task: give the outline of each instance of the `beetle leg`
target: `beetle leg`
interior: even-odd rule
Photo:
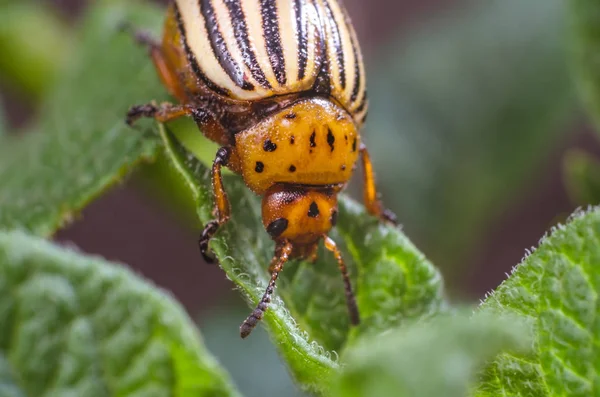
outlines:
[[[377,191],[375,181],[375,176],[371,160],[365,144],[360,144],[360,151],[364,176],[364,200],[366,208],[369,213],[378,217],[383,220],[391,223],[397,226],[397,218],[395,214],[388,209],[383,208],[383,207],[377,196]]]
[[[211,221],[206,225],[199,238],[199,247],[202,255],[206,262],[210,263],[214,263],[216,259],[213,254],[209,252],[209,244],[210,240],[215,234],[220,226],[226,223],[230,218],[230,207],[227,195],[223,185],[221,170],[222,166],[226,166],[229,160],[231,153],[231,148],[227,147],[221,147],[217,152],[212,168],[212,181],[215,206],[215,214],[217,219]]]
[[[153,103],[148,104],[132,106],[127,113],[126,120],[127,124],[131,125],[140,118],[145,117],[154,118],[159,122],[164,123],[185,116],[194,116],[198,110],[193,107],[185,105],[175,105],[168,103],[164,103],[158,106]]]
[[[345,286],[346,301],[350,317],[351,324],[356,325],[360,324],[360,318],[358,309],[353,291],[348,274],[347,268],[343,260],[342,255],[335,242],[329,236],[324,236],[324,243],[326,248],[333,253],[338,263],[339,268],[341,272]]]
[[[271,297],[274,291],[276,281],[280,272],[283,270],[283,266],[288,260],[292,252],[293,247],[291,243],[286,240],[276,248],[274,260],[271,272],[271,278],[264,294],[254,311],[250,314],[240,327],[240,334],[242,338],[246,338],[252,331],[263,317],[271,301]]]
[[[315,264],[318,258],[318,246],[316,243],[311,250],[307,257],[307,259],[311,264]]]

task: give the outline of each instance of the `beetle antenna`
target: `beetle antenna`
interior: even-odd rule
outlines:
[[[288,261],[291,254],[293,246],[288,240],[284,244],[276,248],[274,260],[277,260],[271,267],[271,278],[264,294],[254,311],[250,314],[240,327],[240,334],[243,339],[249,336],[252,331],[263,317],[271,301],[271,297],[274,291],[276,281],[279,274],[283,269],[284,264]]]

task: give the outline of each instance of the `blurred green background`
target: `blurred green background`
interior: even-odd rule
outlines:
[[[579,109],[569,71],[568,15],[562,0],[500,0],[478,1],[452,0],[345,0],[362,43],[369,75],[370,115],[364,135],[372,153],[384,202],[397,213],[406,233],[445,274],[450,300],[476,302],[495,287],[549,228],[566,217],[579,205],[596,204],[600,195],[597,158],[600,146]],[[197,226],[150,193],[141,178],[134,178],[89,206],[74,223],[54,238],[77,245],[84,251],[124,262],[172,292],[198,321],[209,345],[248,396],[299,396],[262,328],[252,340],[239,341],[238,324],[248,312],[218,267],[203,264],[197,251]],[[85,1],[0,0],[0,97],[6,113],[0,116],[0,132],[24,130],[35,118],[39,98],[53,85],[53,76],[69,59],[80,14],[86,11]],[[352,183],[350,194],[359,194],[360,184]]]

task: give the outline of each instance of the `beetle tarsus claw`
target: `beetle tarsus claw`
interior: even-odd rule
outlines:
[[[208,223],[203,230],[198,241],[200,252],[202,256],[206,263],[210,264],[214,264],[218,262],[218,261],[214,253],[210,250],[209,245],[210,240],[214,235],[218,229],[219,225],[218,221],[215,220]]]
[[[159,109],[155,105],[151,104],[147,104],[143,105],[138,105],[131,107],[127,113],[126,118],[126,123],[131,126],[139,119],[143,117],[155,117],[155,116]]]

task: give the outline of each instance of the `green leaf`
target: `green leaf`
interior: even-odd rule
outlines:
[[[600,161],[592,155],[584,151],[577,149],[571,149],[565,155],[563,161],[563,166],[564,182],[572,201],[580,205],[600,204]]]
[[[140,279],[124,268],[98,258],[85,256],[18,232],[0,232],[0,352],[0,395],[7,396],[171,396],[238,396],[225,373],[205,349],[193,324],[179,305],[167,294]]]
[[[600,261],[600,208],[594,208],[585,213],[577,213],[566,226],[560,226],[553,230],[551,235],[542,239],[540,246],[515,269],[510,277],[483,303],[481,310],[486,313],[516,313],[531,320],[535,327],[535,354],[531,356],[502,354],[485,372],[478,396],[517,395],[546,396],[594,396],[600,394],[600,312],[598,301],[600,290],[600,273],[597,268]]]
[[[600,6],[597,1],[591,0],[570,0],[569,4],[571,9],[572,47],[571,55],[572,54],[576,80],[578,85],[579,91],[583,98],[596,125],[600,125],[600,77],[598,71],[600,68]]]
[[[344,370],[334,381],[332,397],[393,397],[400,396],[423,397],[462,397],[467,396],[471,382],[475,380],[478,368],[488,359],[492,358],[501,351],[508,349],[524,350],[528,345],[528,327],[516,321],[487,316],[481,316],[471,319],[463,314],[451,317],[442,316],[430,321],[426,321],[403,329],[399,329],[362,341],[344,356]]]
[[[46,237],[74,217],[77,211],[128,173],[135,164],[153,157],[157,147],[157,140],[148,138],[154,124],[142,122],[138,131],[128,128],[124,122],[124,116],[130,105],[165,98],[165,92],[157,81],[156,73],[144,49],[137,46],[129,35],[120,31],[119,24],[126,20],[145,26],[160,27],[162,13],[157,9],[131,2],[105,5],[110,2],[101,2],[89,11],[89,16],[82,21],[81,43],[56,89],[46,100],[40,124],[36,131],[2,143],[0,150],[0,227],[24,229]]]
[[[412,238],[423,243],[423,248],[433,262],[448,270],[448,276],[455,277],[461,274],[457,269],[479,244],[489,223],[502,214],[516,193],[525,188],[564,135],[567,122],[572,119],[575,102],[565,60],[564,25],[565,4],[563,0],[493,0],[487,1],[458,2],[456,7],[439,15],[416,32],[411,32],[380,51],[384,56],[372,67],[369,75],[370,113],[365,135],[378,171],[378,179],[388,206],[394,209]]]
[[[352,337],[379,331],[396,325],[408,318],[417,318],[438,312],[442,304],[441,280],[439,274],[400,232],[365,214],[364,209],[343,196],[340,201],[340,216],[336,233],[331,234],[343,248],[356,291],[363,324],[353,331]],[[333,372],[338,369],[337,357],[328,351],[342,349],[348,337],[348,318],[341,279],[335,261],[326,253],[321,251],[319,261],[315,264],[296,262],[289,263],[283,272],[273,301],[264,319],[274,340],[295,378],[304,389],[320,392],[324,391]],[[232,219],[211,243],[225,271],[252,306],[256,304],[264,292],[268,279],[267,269],[274,250],[274,244],[265,232],[260,219],[260,200],[246,188],[239,177],[229,174],[224,180],[233,209]],[[163,129],[162,133],[168,154],[197,201],[199,218],[204,223],[213,218],[209,170],[181,146],[171,133]]]

